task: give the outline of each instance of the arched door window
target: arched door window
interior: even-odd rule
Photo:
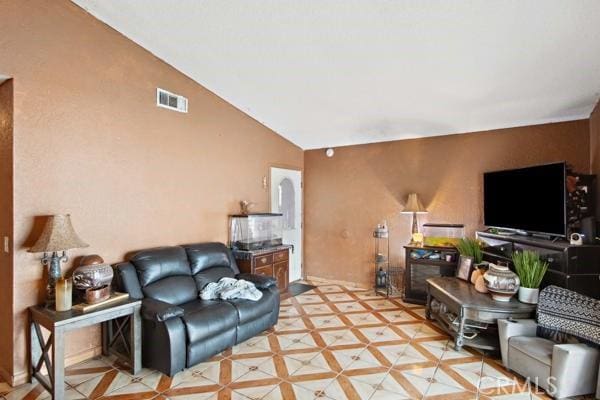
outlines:
[[[283,229],[295,229],[295,190],[292,182],[289,178],[284,178],[281,182],[278,187],[278,204],[279,212],[283,214]]]

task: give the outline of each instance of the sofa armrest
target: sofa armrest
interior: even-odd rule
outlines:
[[[123,262],[114,265],[115,273],[113,279],[117,290],[125,292],[129,294],[130,298],[135,299],[143,299],[144,296],[141,287],[134,265],[128,262]]]
[[[240,274],[236,275],[236,279],[242,279],[248,281],[252,283],[259,289],[267,289],[271,287],[276,286],[277,282],[275,278],[267,276],[245,273]]]
[[[551,374],[556,380],[556,393],[551,393],[555,398],[569,397],[584,394],[593,393],[597,386],[598,370],[598,366],[600,359],[600,351],[583,343],[574,343],[570,344],[558,344],[553,347],[552,364]]]
[[[184,311],[181,307],[157,300],[150,298],[145,298],[142,302],[142,318],[149,320],[153,320],[157,322],[163,322],[172,318],[180,317],[184,315]]]
[[[528,319],[514,320],[500,319],[496,322],[498,323],[499,338],[501,354],[503,363],[506,368],[509,368],[508,361],[508,346],[510,338],[516,336],[530,336],[528,337],[536,336],[537,324],[534,320]]]

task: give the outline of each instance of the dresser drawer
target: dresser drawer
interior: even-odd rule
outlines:
[[[280,251],[273,254],[273,262],[275,263],[283,261],[288,259],[288,250],[283,250],[285,251]]]
[[[257,275],[271,276],[270,277],[274,276],[273,270],[273,266],[271,265],[267,265],[269,266],[256,267],[254,273]]]
[[[273,264],[273,257],[272,253],[267,255],[257,256],[255,259],[255,266],[256,268],[267,265]]]

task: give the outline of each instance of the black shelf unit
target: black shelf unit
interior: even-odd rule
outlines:
[[[457,264],[459,256],[457,249],[453,247],[423,246],[404,246],[405,250],[405,269],[403,302],[426,305],[427,295],[427,288],[426,279],[441,276],[454,276],[456,272]],[[422,258],[413,258],[414,252],[435,254],[439,255],[440,259]],[[446,257],[450,257],[450,261],[446,261]]]

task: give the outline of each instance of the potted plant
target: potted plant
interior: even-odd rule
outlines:
[[[531,304],[538,304],[539,287],[548,267],[548,263],[541,260],[539,255],[534,251],[524,251],[514,252],[512,257],[515,269],[520,279],[520,285],[518,295],[519,301]]]
[[[461,259],[468,258],[472,260],[472,267],[468,277],[464,280],[470,280],[472,275],[473,271],[477,271],[480,267],[484,265],[483,260],[483,255],[480,242],[478,240],[470,238],[463,238],[455,245],[460,255]],[[462,260],[459,262],[459,266],[463,265]]]

